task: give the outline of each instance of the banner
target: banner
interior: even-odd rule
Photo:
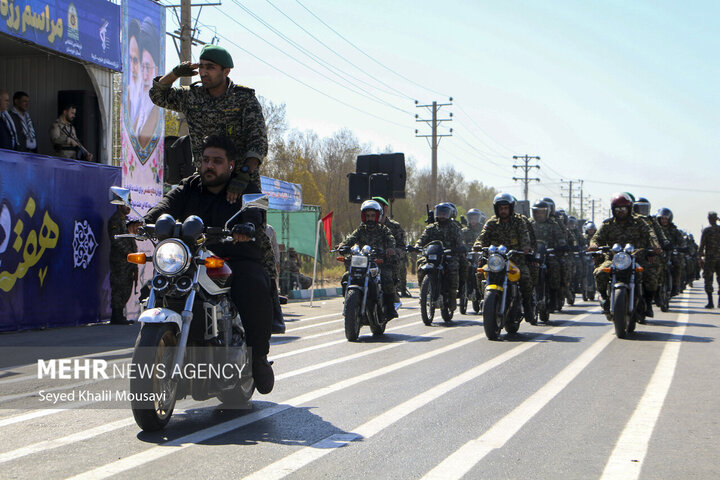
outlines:
[[[165,10],[163,6],[149,0],[124,0],[123,5],[123,69],[121,115],[121,151],[122,185],[131,190],[132,206],[143,215],[160,200],[163,194],[164,137],[164,119],[163,110],[152,103],[149,97],[149,91],[154,77],[164,74],[165,56]],[[128,318],[136,318],[139,309],[135,295],[127,305]],[[152,265],[140,265],[140,282],[149,280],[152,275]],[[138,243],[139,250],[151,253],[152,245],[148,242]]]
[[[120,168],[73,160],[0,150],[0,331],[86,324],[109,318],[109,239],[106,223],[116,208],[108,203],[108,188],[120,182]]]
[[[301,185],[262,176],[260,176],[262,193],[267,194],[269,198],[269,208],[272,209],[286,211],[298,211],[302,210],[302,187]]]
[[[121,71],[120,30],[120,6],[105,0],[0,0],[0,31],[20,39],[117,71]]]

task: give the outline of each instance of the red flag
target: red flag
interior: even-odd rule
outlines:
[[[321,219],[322,223],[329,249],[332,249],[331,240],[331,235],[332,221],[333,211],[329,213]]]

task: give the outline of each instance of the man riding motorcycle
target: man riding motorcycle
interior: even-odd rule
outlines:
[[[544,243],[548,249],[554,249],[559,252],[563,252],[568,250],[568,246],[564,236],[558,224],[549,216],[550,208],[547,202],[541,200],[534,203],[532,207],[532,222],[538,242]],[[557,294],[561,292],[562,285],[561,272],[561,266],[557,259],[557,255],[546,259],[550,290]]]
[[[669,249],[686,249],[686,243],[681,232],[673,222],[673,212],[668,208],[660,208],[657,213],[658,221],[666,238],[670,244]],[[674,296],[679,293],[681,274],[685,267],[684,259],[682,255],[673,256],[672,263],[673,289],[671,294]]]
[[[388,256],[393,257],[395,253],[395,239],[388,227],[382,224],[383,216],[383,210],[380,204],[374,200],[367,200],[361,204],[361,225],[340,243],[336,248],[351,247],[355,245],[363,246],[368,245],[378,251],[382,250]],[[389,262],[385,262],[380,266],[381,282],[385,310],[389,319],[399,317],[395,308],[395,287],[393,279],[393,265]],[[347,271],[343,279],[344,284],[347,280]]]
[[[462,229],[462,233],[464,242],[467,247],[471,247],[481,232],[486,220],[486,215],[481,211],[472,207],[466,214],[468,225]]]

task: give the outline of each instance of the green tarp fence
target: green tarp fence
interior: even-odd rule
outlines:
[[[302,210],[290,212],[275,210],[267,210],[267,222],[275,228],[278,243],[285,245],[286,249],[293,248],[299,253],[314,257],[315,253],[315,241],[317,225],[321,215],[321,210],[320,206],[303,205]],[[324,242],[324,234],[321,227],[320,235]]]

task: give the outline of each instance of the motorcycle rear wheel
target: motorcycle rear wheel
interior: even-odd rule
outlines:
[[[348,341],[353,342],[357,341],[361,325],[360,315],[361,299],[361,292],[358,290],[353,289],[353,290],[348,291],[345,301],[345,334]]]
[[[433,302],[434,290],[435,286],[431,276],[427,275],[422,281],[420,293],[420,307],[422,320],[424,324],[428,326],[432,324],[434,316],[435,310]]]
[[[172,415],[175,404],[178,387],[177,381],[170,378],[172,371],[175,349],[178,345],[175,324],[145,324],[140,331],[135,346],[132,361],[138,372],[160,371],[157,365],[163,364],[165,378],[158,378],[158,375],[138,375],[130,379],[130,391],[133,397],[131,408],[136,422],[143,431],[156,431],[164,429]],[[160,400],[138,400],[149,394],[162,399]]]

